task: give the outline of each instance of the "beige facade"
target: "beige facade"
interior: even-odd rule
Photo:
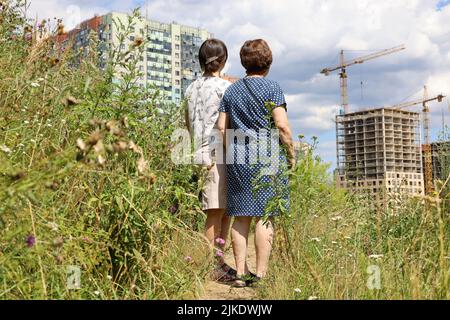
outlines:
[[[424,189],[420,137],[420,117],[418,113],[391,109],[377,109],[336,116],[336,126],[338,167],[336,175],[338,187],[356,191],[365,191],[376,196],[381,197],[386,194],[405,193],[413,195],[424,195]]]

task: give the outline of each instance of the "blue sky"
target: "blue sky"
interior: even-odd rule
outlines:
[[[226,73],[238,76],[244,75],[238,56],[239,48],[246,39],[263,38],[269,42],[274,53],[274,63],[269,77],[281,83],[287,97],[290,121],[296,135],[318,136],[320,142],[318,152],[326,161],[335,162],[335,128],[333,120],[338,108],[340,96],[338,75],[334,74],[328,77],[318,74],[322,68],[338,64],[338,53],[340,49],[347,49],[346,55],[349,59],[404,43],[408,50],[349,68],[349,97],[352,110],[388,105],[421,98],[423,85],[428,85],[431,95],[441,93],[450,95],[450,5],[450,0],[282,0],[215,0],[209,1],[195,0],[79,0],[32,0],[31,12],[40,17],[63,17],[69,27],[96,14],[103,14],[111,10],[129,12],[136,6],[147,7],[149,18],[166,22],[176,21],[180,23],[206,28],[227,43],[231,54]],[[446,102],[431,104],[433,133],[434,139],[441,125],[443,111],[445,123],[450,124],[449,108]],[[421,110],[419,106],[410,110]]]

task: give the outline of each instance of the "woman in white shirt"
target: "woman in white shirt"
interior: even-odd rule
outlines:
[[[226,89],[230,86],[230,82],[221,78],[220,74],[224,67],[228,58],[227,46],[219,39],[209,39],[204,42],[199,51],[199,62],[204,73],[187,88],[185,95],[187,99],[186,123],[194,143],[194,158],[195,164],[207,167],[208,175],[202,193],[202,208],[207,216],[205,230],[205,234],[211,244],[216,247],[217,268],[214,273],[214,279],[223,282],[235,281],[236,271],[225,263],[223,257],[223,249],[227,240],[230,227],[231,218],[226,215],[227,196],[225,154],[220,132],[217,128],[217,122],[219,115],[219,106]]]

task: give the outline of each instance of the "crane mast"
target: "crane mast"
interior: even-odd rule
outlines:
[[[424,135],[424,143],[422,146],[424,157],[424,178],[425,190],[426,194],[430,194],[434,191],[433,178],[433,174],[432,153],[430,137],[430,129],[429,102],[435,101],[442,102],[445,97],[441,94],[433,98],[429,98],[428,90],[427,86],[424,86],[424,94],[423,98],[415,101],[407,102],[389,107],[385,109],[401,109],[418,105],[423,105],[422,114],[422,123]]]

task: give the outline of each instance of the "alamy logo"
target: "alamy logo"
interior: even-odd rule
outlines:
[[[379,266],[375,265],[371,265],[367,267],[368,280],[367,281],[367,286],[369,290],[380,290],[381,288],[381,271]]]
[[[277,174],[279,168],[280,154],[280,141],[279,130],[275,129],[254,131],[255,130],[236,130],[230,129],[226,130],[225,137],[228,147],[225,155],[222,134],[219,130],[214,129],[209,133],[204,133],[200,132],[194,134],[195,139],[191,139],[191,135],[187,129],[177,129],[172,135],[172,141],[176,143],[172,150],[171,158],[174,163],[178,165],[188,165],[192,164],[203,165],[209,165],[213,163],[220,164],[250,164],[248,165],[263,164],[261,174],[266,175],[273,175]]]
[[[81,287],[81,269],[77,266],[68,266],[66,271],[67,279],[67,289],[72,290],[80,289]]]

